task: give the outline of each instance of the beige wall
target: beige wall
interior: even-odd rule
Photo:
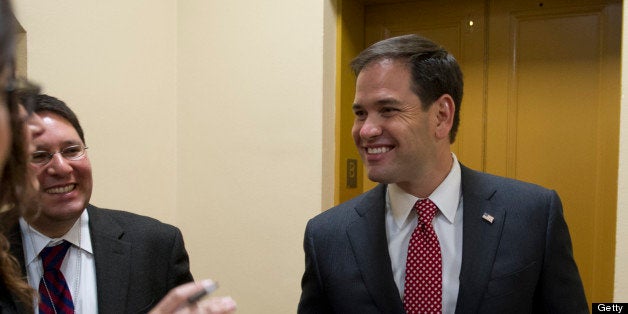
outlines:
[[[58,0],[52,1],[20,0],[13,1],[18,19],[27,33],[28,77],[44,86],[44,92],[66,101],[77,113],[84,127],[95,179],[92,201],[98,205],[148,213],[172,222],[175,217],[177,180],[176,166],[177,150],[177,126],[176,1],[137,0],[83,1]]]
[[[333,130],[335,17],[330,0],[321,2],[308,0],[275,1],[164,0],[56,1],[14,0],[19,21],[27,32],[29,77],[45,84],[45,92],[66,100],[78,113],[84,125],[95,175],[95,192],[92,200],[97,205],[122,209],[150,215],[180,226],[186,239],[195,277],[216,277],[221,283],[220,294],[234,295],[240,306],[240,313],[294,313],[299,294],[299,280],[303,268],[302,235],[306,220],[331,204],[333,179]],[[628,112],[622,111],[615,297],[625,303],[628,290],[628,174]],[[622,96],[622,109],[628,105]],[[628,90],[625,78],[623,90]]]
[[[94,171],[95,187],[92,202],[96,205],[147,214],[182,228],[191,259],[193,273],[198,278],[211,277],[220,281],[221,287],[217,294],[233,296],[239,303],[240,313],[294,313],[298,302],[303,264],[302,239],[306,220],[332,204],[333,172],[335,19],[329,1],[294,0],[288,1],[149,0],[69,1],[14,0],[18,19],[27,33],[28,76],[46,86],[44,91],[65,100],[78,114],[84,126]]]
[[[323,2],[307,0],[275,1],[223,1],[189,0],[178,2],[178,55],[179,86],[178,103],[178,220],[187,238],[190,251],[194,253],[193,272],[201,277],[214,276],[221,282],[221,291],[236,297],[242,313],[295,313],[300,291],[300,278],[303,268],[302,240],[306,219],[321,211],[323,139],[323,49]]]

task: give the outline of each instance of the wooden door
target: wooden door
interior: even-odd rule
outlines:
[[[364,16],[364,45],[389,37],[409,33],[421,34],[438,42],[454,54],[460,63],[465,77],[465,86],[459,135],[451,148],[463,163],[473,168],[538,184],[557,190],[563,202],[565,216],[571,231],[576,261],[579,267],[589,302],[609,302],[613,296],[613,290],[618,152],[620,86],[621,2],[601,0],[557,0],[538,2],[519,0],[458,0],[391,3],[383,0],[363,1],[360,13]],[[360,189],[352,194],[367,190],[374,186],[364,175]],[[339,125],[352,125],[351,116],[340,117]]]
[[[488,84],[486,136],[486,171],[535,183],[557,190],[563,202],[564,212],[571,233],[575,256],[583,281],[589,302],[609,302],[613,296],[614,262],[617,191],[620,91],[621,1],[502,1],[492,0],[490,5]]]

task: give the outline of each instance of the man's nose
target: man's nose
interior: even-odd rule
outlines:
[[[360,129],[360,137],[363,139],[369,139],[374,138],[381,135],[382,133],[382,128],[379,120],[380,119],[368,117],[364,122]]]
[[[60,153],[55,153],[52,157],[48,164],[47,173],[51,175],[64,175],[71,172],[73,169],[68,160],[63,157]]]

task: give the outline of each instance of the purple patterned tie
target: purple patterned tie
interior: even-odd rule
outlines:
[[[49,314],[74,313],[74,307],[71,294],[67,283],[60,269],[60,267],[67,252],[71,245],[68,241],[63,241],[59,244],[51,247],[45,247],[40,253],[44,270],[44,273],[40,281],[39,288],[40,299],[39,304],[39,314]]]

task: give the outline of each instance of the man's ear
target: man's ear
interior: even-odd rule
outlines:
[[[454,118],[455,110],[455,104],[452,97],[448,94],[444,94],[437,99],[433,105],[437,109],[436,112],[437,123],[436,128],[436,134],[437,138],[442,139],[449,139],[449,134],[452,127]]]

